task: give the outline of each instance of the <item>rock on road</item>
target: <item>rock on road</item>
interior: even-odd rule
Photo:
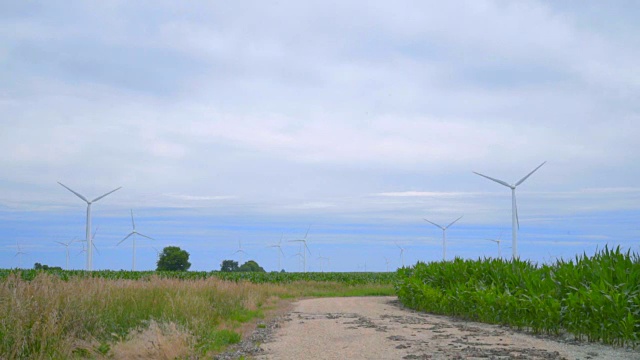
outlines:
[[[504,327],[463,321],[449,317],[426,314],[403,308],[395,297],[348,297],[344,298],[325,298],[300,300],[293,304],[293,310],[282,318],[279,326],[266,342],[260,345],[260,354],[255,357],[260,360],[291,359],[301,360],[308,359],[514,359],[640,359],[640,353],[629,349],[616,348],[600,345],[556,340],[524,334]]]

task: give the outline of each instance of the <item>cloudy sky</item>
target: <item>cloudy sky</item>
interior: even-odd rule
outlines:
[[[136,269],[154,269],[157,249],[174,244],[190,252],[194,270],[217,270],[222,259],[255,260],[268,270],[277,269],[277,248],[267,248],[282,239],[282,267],[289,271],[301,271],[298,245],[287,241],[302,238],[309,227],[307,269],[320,271],[319,256],[331,258],[322,268],[338,271],[385,271],[401,265],[400,246],[407,264],[442,259],[442,231],[422,219],[445,225],[463,215],[447,232],[447,258],[497,256],[497,245],[485,239],[502,237],[502,255],[511,253],[511,190],[474,174],[473,170],[514,184],[545,160],[546,164],[517,188],[520,227],[518,247],[520,257],[540,261],[568,257],[608,245],[639,251],[640,180],[640,67],[640,5],[632,1],[461,1],[279,1],[206,1],[185,3],[169,1],[6,1],[0,8],[0,267],[32,267],[35,262],[65,267],[65,248],[56,242],[84,239],[86,203],[56,183],[61,182],[90,199],[123,186],[92,206],[97,269],[131,269],[131,241],[115,245],[131,231],[130,209],[135,213],[137,230],[156,240],[138,239]],[[85,268],[80,242],[70,245],[70,268]],[[245,255],[235,254],[241,240]]]

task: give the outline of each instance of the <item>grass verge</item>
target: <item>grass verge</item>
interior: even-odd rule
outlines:
[[[297,281],[281,284],[262,283],[258,284],[243,280],[226,281],[216,277],[189,279],[147,276],[138,280],[114,279],[87,276],[63,277],[42,272],[26,280],[19,271],[7,275],[0,283],[0,352],[5,358],[42,358],[53,359],[86,358],[165,358],[169,359],[209,355],[239,341],[242,325],[260,318],[281,299],[327,296],[391,295],[394,288],[389,284],[352,284],[316,281]]]

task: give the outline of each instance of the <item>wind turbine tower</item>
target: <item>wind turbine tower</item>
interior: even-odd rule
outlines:
[[[16,242],[16,248],[17,250],[15,255],[14,256],[14,257],[18,257],[18,268],[22,268],[23,255],[26,255],[27,253],[23,251],[21,246],[19,244],[17,240]]]
[[[57,241],[55,242],[59,244],[65,246],[66,250],[66,268],[64,269],[68,270],[69,268],[69,247],[72,243],[76,241],[76,239],[73,239],[65,243],[63,242]]]
[[[148,236],[138,232],[136,230],[134,219],[132,209],[131,210],[132,232],[131,232],[116,245],[120,245],[123,242],[130,237],[132,237],[133,256],[132,259],[132,271],[135,271],[135,265],[136,245],[136,235],[138,235],[151,240],[156,240]]]
[[[442,229],[443,233],[442,243],[443,247],[443,261],[446,261],[446,230],[455,223],[463,217],[464,216],[461,216],[455,220],[445,227],[443,227],[440,225],[430,221],[428,219],[424,219],[424,220],[441,229]]]
[[[243,256],[241,255],[246,254],[244,255],[248,254],[242,249],[241,240],[239,240],[239,246],[238,250],[231,255],[240,254],[239,257],[240,261],[239,266],[244,265],[242,264]]]
[[[92,244],[91,231],[91,205],[95,202],[120,189],[121,189],[121,186],[90,201],[85,197],[60,182],[57,182],[62,186],[68,190],[87,203],[86,229],[87,253],[87,261],[86,266],[89,271],[93,270],[93,254],[92,250],[93,248]]]
[[[404,256],[403,254],[405,249],[396,243],[396,245],[400,250],[400,254],[402,266],[404,269]]]
[[[497,244],[498,246],[498,258],[501,258],[501,242],[504,240],[501,240],[501,238],[502,234],[497,238],[499,239],[485,239],[485,240],[493,242]]]
[[[512,193],[512,258],[514,259],[518,257],[517,248],[517,232],[519,228],[519,222],[516,199],[516,188],[541,167],[547,162],[545,161],[528,174],[521,179],[513,185],[501,180],[490,177],[479,173],[474,171],[474,173],[478,175],[498,183],[511,189]]]
[[[278,243],[267,247],[278,248],[278,271],[281,271],[282,269],[281,264],[281,260],[282,256],[284,256],[281,245],[283,237],[283,233]]]
[[[291,240],[288,242],[300,242],[303,246],[302,252],[303,254],[303,272],[306,272],[306,255],[307,251],[311,256],[311,253],[307,245],[307,236],[310,229],[310,226],[309,226],[306,233],[305,234],[304,238],[295,240]]]
[[[321,272],[325,272],[323,270],[323,261],[327,260],[327,271],[329,271],[330,259],[327,257],[320,256],[316,259],[318,259],[320,264]]]

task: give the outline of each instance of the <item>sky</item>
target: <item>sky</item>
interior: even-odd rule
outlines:
[[[511,254],[511,189],[472,173],[477,172],[514,184],[543,162],[548,162],[517,187],[519,257],[540,263],[592,253],[606,246],[640,252],[640,166],[637,159],[640,149],[640,3],[633,1],[315,1],[273,1],[2,1],[0,9],[0,268],[31,268],[35,262],[66,268],[66,241],[85,239],[86,203],[59,185],[58,181],[90,199],[123,187],[92,205],[95,269],[132,269],[132,238],[117,244],[132,231],[130,211],[134,214],[137,231],[154,239],[136,239],[136,270],[155,270],[157,255],[165,246],[177,246],[189,252],[193,270],[218,270],[222,260],[255,260],[268,271],[279,269],[278,242],[282,250],[281,269],[303,271],[298,240],[307,235],[307,271],[392,271],[403,264],[442,260],[442,231],[423,219],[444,225],[464,216],[447,230],[447,259],[498,257],[498,245],[486,239],[500,239],[503,258]],[[69,246],[69,268],[85,269],[86,257],[78,240]]]

